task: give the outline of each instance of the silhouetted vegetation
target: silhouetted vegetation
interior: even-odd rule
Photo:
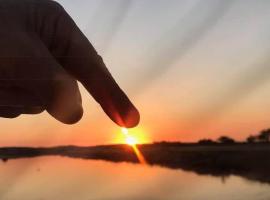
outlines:
[[[207,145],[216,144],[216,142],[210,139],[202,139],[198,141],[198,144]]]
[[[256,142],[257,139],[256,136],[251,136],[253,135],[249,136],[246,140],[247,143],[251,143],[251,144]]]
[[[229,137],[225,136],[220,136],[222,137],[218,138],[218,142],[219,142],[223,144],[231,144],[235,143],[235,140]]]
[[[262,130],[258,136],[258,140],[262,142],[270,142],[270,129],[265,129],[267,130]]]
[[[248,137],[247,137],[246,141],[248,142],[246,143],[270,143],[270,129],[266,129],[262,130],[259,134],[254,136],[252,135]]]
[[[154,145],[163,146],[169,146],[167,145],[173,146],[177,146],[185,144],[180,142],[174,142],[162,141],[160,142],[154,142]]]
[[[228,136],[221,136],[215,141],[211,139],[202,139],[200,140],[196,143],[190,143],[172,142],[163,141],[161,142],[156,142],[153,144],[164,146],[172,145],[176,146],[191,145],[199,144],[202,145],[209,145],[228,144],[237,144],[240,142],[236,142],[235,139],[232,138]],[[258,143],[270,143],[270,129],[264,129],[257,134],[248,136],[244,142],[251,144]]]

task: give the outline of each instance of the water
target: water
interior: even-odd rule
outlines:
[[[99,161],[75,159],[60,157],[39,157],[41,158],[11,160],[5,163],[0,162],[0,199],[3,200],[90,200],[213,200],[229,200],[270,200],[270,185],[257,182],[253,182],[240,177],[232,176],[225,178],[221,178],[210,176],[201,176],[194,173],[180,170],[174,170],[158,167],[153,167],[144,165],[125,163],[114,163]]]

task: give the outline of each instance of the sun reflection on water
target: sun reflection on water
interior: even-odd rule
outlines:
[[[143,155],[140,151],[137,146],[138,143],[139,145],[138,139],[130,135],[129,136],[129,132],[127,128],[122,128],[122,132],[125,137],[125,140],[126,144],[131,145],[134,151],[134,152],[136,155],[138,159],[141,164],[147,164],[147,163]]]

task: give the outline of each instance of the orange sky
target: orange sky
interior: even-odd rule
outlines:
[[[137,132],[145,134],[145,141],[177,140],[184,141],[195,141],[202,138],[211,138],[215,139],[221,135],[228,135],[240,140],[251,134],[255,134],[262,129],[270,127],[270,100],[270,83],[267,78],[270,73],[268,65],[269,48],[270,12],[270,2],[238,1],[228,4],[223,1],[216,1],[212,4],[196,4],[196,0],[181,1],[173,0],[169,3],[164,1],[131,1],[123,7],[121,3],[103,2],[96,0],[77,3],[65,0],[59,0],[71,15],[103,57],[105,62],[117,81],[128,94],[140,111],[142,120]],[[23,116],[13,120],[0,119],[0,146],[46,146],[71,144],[80,145],[91,145],[112,143],[119,140],[121,136],[120,129],[108,119],[91,97],[82,89],[85,112],[82,121],[75,125],[69,126],[61,124],[50,117],[46,113],[36,116]]]

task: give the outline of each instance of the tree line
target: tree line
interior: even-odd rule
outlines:
[[[255,135],[251,135],[247,137],[245,142],[248,143],[270,143],[270,129],[265,129],[259,132],[259,133]],[[211,144],[218,143],[227,144],[231,144],[236,143],[235,139],[232,138],[227,136],[220,136],[216,141],[209,139],[203,139],[198,141],[199,144]]]

